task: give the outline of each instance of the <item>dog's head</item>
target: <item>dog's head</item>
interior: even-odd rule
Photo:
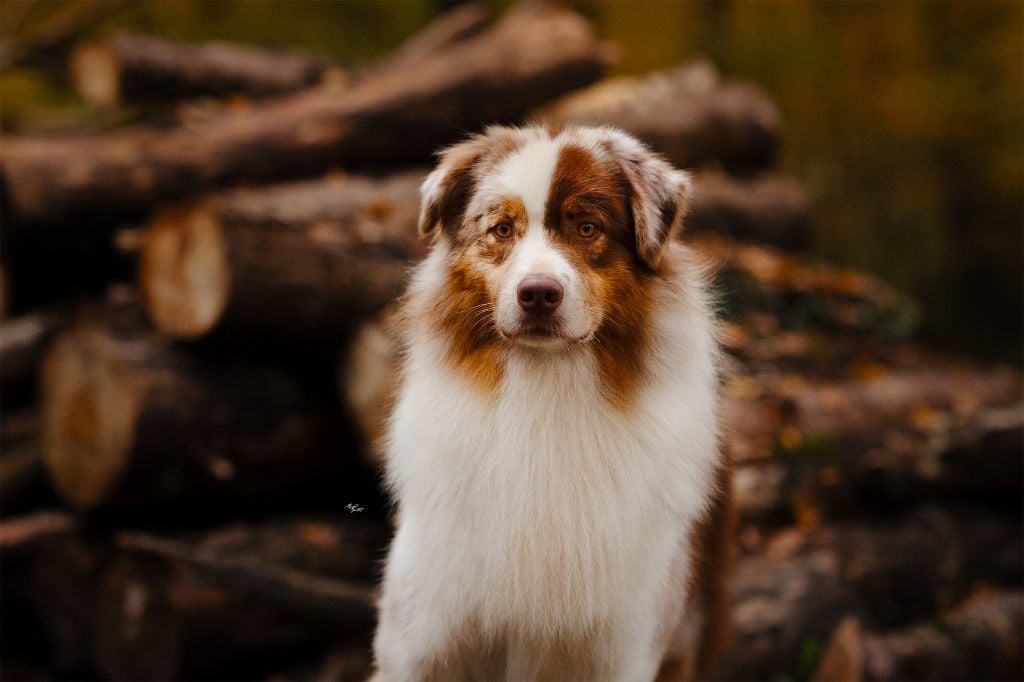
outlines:
[[[645,278],[658,271],[666,242],[682,220],[690,187],[688,175],[674,168],[626,133],[608,128],[573,127],[562,130],[494,127],[444,151],[439,164],[422,185],[421,232],[433,236],[447,253],[449,273],[440,313],[449,323],[466,327],[473,343],[498,341],[550,349],[600,339],[602,329],[628,333],[628,319],[645,306]]]

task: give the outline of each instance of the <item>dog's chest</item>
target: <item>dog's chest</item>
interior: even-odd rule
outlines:
[[[470,609],[494,619],[504,616],[546,627],[563,627],[567,620],[584,627],[606,619],[640,597],[630,589],[658,584],[690,523],[686,507],[700,508],[704,484],[702,467],[683,465],[699,438],[689,444],[672,411],[686,407],[641,399],[627,412],[612,406],[605,398],[592,363],[584,356],[540,363],[526,356],[509,363],[499,396],[487,398],[451,376],[442,364],[414,363],[393,420],[389,472],[399,494],[407,541],[418,543],[434,579],[458,585]]]

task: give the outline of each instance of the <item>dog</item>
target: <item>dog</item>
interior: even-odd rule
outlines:
[[[624,132],[608,127],[493,127],[443,151],[421,189],[420,231],[433,239],[429,254],[416,268],[401,306],[402,378],[385,436],[386,479],[401,518],[385,564],[374,650],[377,680],[636,680],[701,678],[725,640],[727,585],[733,517],[727,463],[719,447],[717,417],[718,351],[705,267],[687,247],[672,237],[681,227],[692,190],[690,178]]]

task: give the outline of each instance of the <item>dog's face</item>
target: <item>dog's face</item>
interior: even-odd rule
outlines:
[[[464,328],[477,344],[492,341],[550,349],[601,340],[602,331],[629,335],[630,320],[646,308],[645,278],[658,269],[663,247],[684,214],[689,179],[626,134],[607,128],[572,128],[561,131],[535,128],[495,128],[444,151],[439,166],[424,183],[420,228],[424,233],[437,235],[440,248],[446,249],[450,269],[440,313],[452,325]]]

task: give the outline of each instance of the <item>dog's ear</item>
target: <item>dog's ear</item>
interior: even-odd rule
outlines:
[[[439,227],[453,235],[458,231],[476,183],[474,170],[486,151],[487,145],[484,136],[476,136],[441,151],[439,164],[427,177],[420,188],[421,202],[419,221],[419,230],[422,235],[432,235]]]
[[[689,173],[676,168],[659,156],[653,153],[633,138],[619,134],[609,145],[618,158],[629,186],[630,206],[634,225],[637,254],[644,263],[653,268],[658,265],[665,246],[672,235],[680,229],[692,192],[692,181]]]

